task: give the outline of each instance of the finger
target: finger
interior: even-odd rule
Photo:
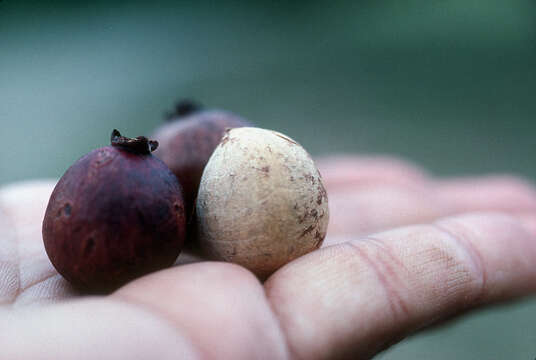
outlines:
[[[28,307],[16,310],[0,310],[0,351],[2,359],[81,359],[202,359],[187,338],[174,326],[164,318],[141,307],[100,298],[79,301],[75,301],[41,307]]]
[[[264,294],[264,289],[254,275],[237,265],[205,262],[168,269],[134,281],[110,296],[38,307],[27,307],[9,312],[0,310],[0,333],[5,334],[0,339],[0,350],[9,358],[76,359],[102,358],[165,359],[169,358],[190,359],[228,358],[235,359],[288,359],[286,344],[276,319]]]
[[[253,274],[241,267],[225,263],[205,262],[173,268],[153,274],[132,282],[116,292],[112,297],[133,304],[137,304],[160,314],[182,329],[187,337],[199,347],[204,359],[287,359],[285,342],[274,315],[270,308],[262,286]]]
[[[0,204],[0,305],[4,305],[13,302],[17,294],[20,284],[19,270],[18,267],[18,253],[15,241],[15,235],[13,231],[13,225],[1,203]]]
[[[481,304],[509,299],[536,291],[536,235],[530,232],[536,222],[536,215],[525,215],[525,221],[530,218],[530,227],[526,227],[517,218],[498,214],[477,214],[448,218],[431,225],[419,225],[377,234],[371,237],[325,248],[298,259],[276,272],[265,284],[267,295],[286,335],[290,350],[297,358],[322,359],[333,357],[368,358],[410,333],[444,318]]]
[[[435,190],[442,200],[456,211],[478,211],[492,209],[499,211],[511,211],[515,212],[524,211],[536,211],[536,190],[533,184],[522,178],[509,175],[493,175],[482,177],[472,177],[451,179],[444,181],[437,181]]]
[[[411,187],[398,184],[386,184],[359,186],[352,190],[345,189],[329,192],[330,220],[326,245],[334,244],[342,238],[349,236],[358,236],[387,229],[398,226],[426,222],[445,216],[473,211],[503,211],[515,213],[531,211],[536,211],[536,190],[528,181],[512,176],[490,176],[477,178],[457,179],[442,181],[432,181]]]
[[[5,299],[3,303],[13,303],[17,305],[26,304],[38,301],[50,301],[71,296],[75,293],[68,284],[56,271],[50,262],[44,249],[41,232],[42,221],[50,195],[55,185],[55,180],[38,180],[9,185],[0,189],[0,206],[3,210],[4,216],[9,221],[9,225],[4,225],[2,229],[9,228],[13,235],[0,238],[0,248],[11,249],[8,255],[11,262],[11,269],[0,268],[0,279],[4,276],[10,276],[9,280],[0,280],[0,288],[9,282],[9,290],[0,295]],[[12,266],[16,267],[16,275],[13,274]]]
[[[428,174],[422,169],[412,163],[392,157],[379,155],[373,156],[361,156],[339,155],[319,158],[316,163],[322,175],[324,185],[329,190],[348,188],[354,188],[362,185],[383,183],[384,184],[400,184],[405,185],[418,184],[428,181]]]
[[[363,186],[353,191],[335,191],[328,193],[328,200],[330,215],[327,238],[323,246],[333,245],[339,238],[349,236],[357,236],[408,224],[429,221],[453,212],[449,205],[437,197],[428,187],[412,188],[402,186],[381,184],[383,185],[375,185]]]
[[[373,156],[360,156],[341,155],[335,156],[323,157],[317,160],[317,165],[322,175],[323,181],[329,195],[330,217],[329,232],[324,246],[339,242],[343,236],[352,236],[399,225],[410,223],[417,219],[425,220],[433,218],[446,212],[436,208],[440,204],[431,196],[422,197],[423,189],[428,187],[429,177],[424,171],[412,163],[393,157],[377,155]]]

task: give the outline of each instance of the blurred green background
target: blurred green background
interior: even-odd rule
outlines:
[[[439,175],[514,172],[536,180],[534,132],[536,128],[536,2],[531,0],[373,1],[279,1],[233,2],[95,1],[89,2],[0,0],[0,126],[3,144],[0,153],[0,184],[37,177],[59,177],[71,163],[89,150],[107,144],[112,127],[130,135],[149,134],[162,120],[163,115],[179,97],[195,98],[210,106],[233,110],[263,127],[277,129],[297,139],[313,154],[349,152],[397,154],[414,160]],[[533,359],[536,355],[536,301],[526,301],[474,313],[462,320],[406,340],[380,355],[379,359]]]

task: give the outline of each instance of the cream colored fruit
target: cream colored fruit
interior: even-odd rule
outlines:
[[[326,234],[329,215],[327,195],[322,183],[321,176],[309,154],[295,141],[284,135],[274,131],[249,127],[228,130],[215,150],[205,168],[201,180],[196,206],[199,245],[202,251],[212,259],[232,262],[244,266],[263,279],[288,262],[320,247]]]

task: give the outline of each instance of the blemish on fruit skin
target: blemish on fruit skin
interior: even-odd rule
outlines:
[[[315,246],[318,248],[323,241],[325,237],[325,235],[323,235],[318,231],[316,231],[314,235],[315,241],[316,239]]]
[[[116,157],[117,153],[110,150],[111,149],[106,147],[98,150],[96,154],[93,157],[95,158],[91,162],[90,166],[88,170],[90,176],[94,176],[98,173],[99,169],[104,167],[113,162]]]
[[[325,189],[322,185],[323,184],[319,183],[317,189],[319,193],[317,197],[317,204],[320,205],[322,204],[324,198],[328,199],[327,198],[327,193]]]
[[[311,225],[308,227],[301,233],[300,238],[303,237],[314,230],[315,226],[316,225]]]
[[[288,249],[288,253],[289,255],[293,253],[295,249],[294,246],[291,245]]]
[[[305,174],[304,177],[305,180],[310,181],[312,185],[315,185],[316,181],[313,175],[309,174]]]
[[[273,133],[277,136],[287,141],[288,142],[293,145],[297,145],[298,144],[294,141],[286,137],[281,134],[277,133]]]
[[[221,141],[220,146],[223,147],[229,140],[229,136],[227,135],[223,137]]]
[[[68,218],[71,214],[72,209],[70,203],[66,203],[64,206],[57,211],[56,217],[60,217],[63,215],[64,215]]]
[[[95,242],[94,238],[90,237],[88,237],[84,245],[84,256],[88,256],[94,251],[95,247]]]
[[[251,166],[251,168],[261,172],[265,177],[267,177],[269,176],[270,168],[269,166],[265,166],[261,168],[258,168],[254,166]]]

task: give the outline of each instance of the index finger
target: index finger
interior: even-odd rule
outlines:
[[[499,214],[475,214],[448,218],[432,224],[413,226],[381,233],[365,238],[324,248],[292,262],[275,273],[265,284],[268,297],[286,335],[291,352],[298,358],[317,359],[335,357],[368,358],[415,330],[478,305],[528,294],[536,290],[536,240],[535,231],[536,215],[528,215],[521,219]]]

